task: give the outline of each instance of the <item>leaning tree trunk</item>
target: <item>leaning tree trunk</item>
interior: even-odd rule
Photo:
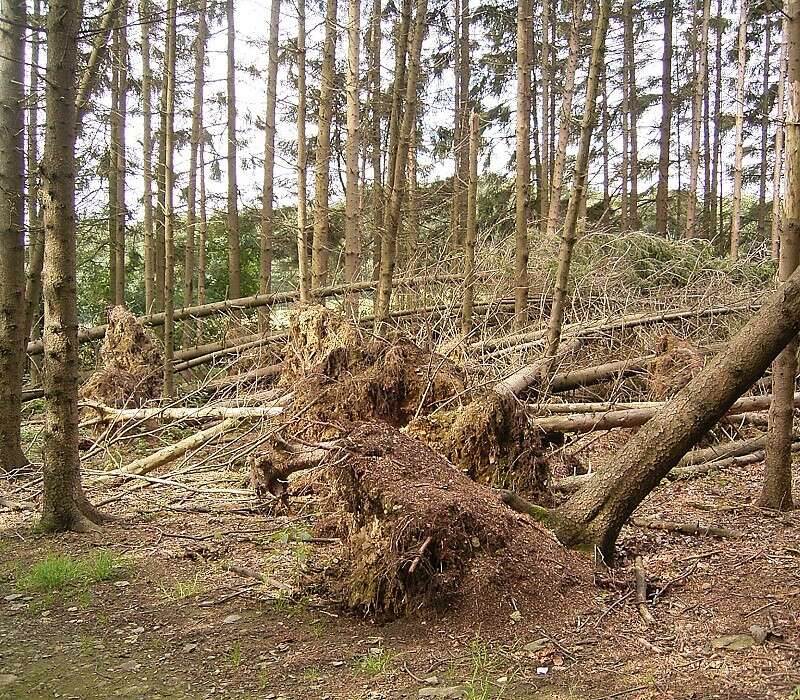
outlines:
[[[745,86],[746,53],[747,17],[747,0],[740,0],[740,12],[738,34],[738,67],[736,85],[736,102],[737,108],[735,124],[735,154],[731,220],[730,259],[734,262],[738,260],[741,220],[743,141]]]
[[[794,407],[793,398],[797,366],[798,339],[794,337],[773,363],[772,384],[773,400],[769,410],[767,438],[765,448],[765,474],[759,506],[787,511],[793,507],[791,487],[792,481],[792,465],[791,450]],[[790,277],[800,262],[800,146],[800,0],[791,0],[788,5],[788,20],[785,26],[787,31],[783,41],[788,44],[788,118],[786,124],[786,141],[787,193],[785,207],[785,219],[781,237],[779,264],[779,279],[783,281]]]
[[[312,290],[327,285],[328,271],[330,229],[329,190],[331,143],[331,126],[333,114],[333,103],[335,72],[335,56],[337,0],[326,0],[325,35],[323,49],[321,81],[319,91],[319,100],[317,146],[315,158],[315,185],[313,247],[311,266],[312,270]]]
[[[585,103],[571,192],[560,244],[554,294],[548,326],[546,356],[548,360],[543,371],[545,376],[549,375],[552,361],[555,357],[559,345],[566,301],[568,280],[572,254],[577,236],[577,229],[579,213],[586,195],[586,184],[592,134],[596,119],[596,99],[603,62],[611,0],[600,0],[597,8]]]
[[[357,280],[360,263],[360,244],[359,213],[360,209],[359,162],[360,117],[359,102],[360,9],[360,0],[348,0],[348,54],[346,84],[347,102],[346,128],[347,132],[346,155],[345,224],[345,283],[352,283]],[[358,297],[349,293],[345,298],[345,308],[350,316],[358,317]]]
[[[517,5],[516,66],[517,83],[516,102],[515,215],[515,327],[519,329],[526,325],[528,314],[528,266],[529,252],[528,229],[528,215],[530,180],[530,58],[528,54],[531,18],[530,0],[520,0]]]
[[[78,113],[76,106],[76,80],[78,37],[82,8],[80,0],[50,0],[47,21],[46,112],[45,148],[41,168],[45,235],[44,296],[45,305],[44,344],[45,426],[43,444],[43,509],[40,527],[45,530],[86,530],[102,519],[85,498],[81,485],[78,445],[78,394],[79,360],[76,269],[75,160],[75,144]]]
[[[777,94],[777,112],[775,132],[775,143],[772,194],[771,248],[772,260],[779,260],[779,243],[782,229],[781,190],[784,150],[785,112],[785,85],[787,72],[788,52],[788,19],[783,19],[783,39],[780,53],[779,78]]]
[[[24,227],[25,181],[24,120],[24,28],[26,17],[24,1],[20,0],[3,0],[0,4],[0,473],[11,470],[26,463],[20,441],[22,380],[25,363],[25,240]]]
[[[239,225],[238,202],[237,158],[236,99],[235,34],[235,17],[233,0],[227,0],[226,5],[227,35],[227,180],[227,223],[229,283],[228,290],[228,298],[239,298],[241,294],[241,247]]]
[[[759,311],[714,359],[621,449],[607,468],[596,472],[588,484],[561,506],[546,515],[560,541],[568,546],[597,550],[609,562],[620,530],[635,509],[687,452],[763,374],[779,353],[794,339],[800,328],[800,270],[796,270],[779,291],[770,296]]]
[[[670,146],[672,109],[672,42],[673,0],[664,0],[662,77],[661,82],[661,114],[659,144],[658,180],[656,198],[656,231],[658,235],[666,237],[668,233],[669,185]]]
[[[270,34],[268,46],[268,64],[267,99],[265,121],[265,148],[262,199],[259,280],[259,293],[267,294],[271,291],[274,223],[273,212],[275,153],[278,58],[278,35],[280,16],[280,0],[272,0],[270,15]],[[260,310],[259,319],[262,332],[269,328],[270,316],[269,309],[265,307]]]

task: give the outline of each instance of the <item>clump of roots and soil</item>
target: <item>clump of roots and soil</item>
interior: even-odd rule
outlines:
[[[96,402],[115,408],[138,408],[161,396],[163,381],[163,350],[159,341],[151,331],[143,326],[129,310],[121,306],[114,306],[108,312],[108,327],[99,355],[101,364],[81,388],[81,397],[85,400]]]
[[[691,381],[694,375],[702,369],[705,363],[705,356],[694,343],[671,334],[666,334],[657,339],[656,350],[657,356],[649,363],[649,389],[653,400],[664,400],[673,396]]]

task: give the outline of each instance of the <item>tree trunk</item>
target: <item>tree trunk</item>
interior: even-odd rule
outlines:
[[[107,227],[108,231],[108,306],[116,305],[117,252],[116,254],[118,215],[117,198],[118,194],[117,181],[118,174],[117,165],[118,137],[119,133],[119,70],[118,66],[119,48],[119,32],[115,28],[113,32],[112,49],[112,59],[110,89],[109,137],[109,147],[107,155],[108,203]]]
[[[197,31],[194,50],[194,85],[192,123],[190,139],[190,150],[187,193],[186,237],[184,256],[184,304],[190,304],[195,297],[195,286],[197,223],[197,199],[198,153],[202,137],[203,123],[205,71],[205,60],[207,37],[207,7],[206,0],[200,0],[197,10]],[[183,346],[193,343],[192,335],[187,324],[183,337]]]
[[[26,464],[20,441],[22,380],[25,363],[25,217],[24,80],[24,28],[26,21],[25,6],[23,0],[3,0],[0,6],[0,474]]]
[[[748,0],[740,0],[740,12],[738,34],[738,68],[736,84],[736,102],[737,108],[735,124],[735,154],[731,220],[730,257],[733,262],[738,260],[741,219],[743,142],[744,103],[745,97],[746,45]]]
[[[370,135],[371,139],[370,151],[372,175],[373,241],[373,269],[372,278],[377,281],[380,268],[380,263],[383,217],[383,194],[381,162],[381,118],[382,114],[381,103],[381,45],[382,41],[381,24],[381,0],[374,0],[370,33],[370,98],[371,112]]]
[[[718,222],[718,203],[717,193],[719,188],[719,175],[721,148],[721,126],[720,122],[721,112],[722,80],[722,43],[723,33],[722,0],[717,0],[716,15],[717,24],[716,31],[715,58],[715,83],[713,120],[714,124],[712,154],[710,190],[708,195],[710,199],[709,214],[709,237],[718,251],[723,240]]]
[[[761,153],[759,177],[759,191],[757,229],[758,241],[766,237],[767,223],[767,207],[766,202],[768,155],[768,135],[770,116],[770,102],[769,98],[770,80],[770,72],[771,34],[772,28],[771,19],[768,14],[765,21],[765,28],[761,107]]]
[[[298,74],[297,83],[298,97],[297,120],[297,170],[298,192],[297,217],[298,282],[301,304],[306,304],[310,302],[310,269],[308,256],[307,195],[307,167],[306,120],[307,116],[306,97],[305,0],[298,0],[298,22],[297,53],[296,58]]]
[[[759,503],[763,507],[784,510],[793,509],[792,490],[792,463],[791,454],[794,388],[797,371],[798,340],[795,335],[773,363],[772,384],[773,400],[769,410],[764,481]],[[780,247],[779,278],[781,282],[799,275],[794,274],[800,259],[800,0],[790,0],[787,7],[788,20],[785,25],[786,33],[784,41],[788,46],[788,116],[786,127],[787,194],[785,208],[785,218]],[[778,289],[785,297],[791,281]]]
[[[75,139],[79,117],[76,105],[76,80],[78,37],[82,7],[80,0],[49,0],[47,23],[46,112],[45,148],[41,168],[45,235],[45,261],[43,273],[45,309],[44,342],[45,425],[43,444],[43,507],[40,527],[44,530],[86,530],[102,519],[85,498],[81,485],[78,445],[78,381],[79,375],[76,267],[75,164]]]
[[[800,271],[796,271],[780,290],[769,297],[758,312],[714,359],[622,448],[611,465],[595,474],[590,483],[548,516],[560,541],[569,546],[596,549],[609,562],[619,531],[634,510],[681,458],[724,414],[736,400],[760,377],[782,349],[795,337],[800,327]]]
[[[470,119],[469,140],[469,159],[467,200],[464,274],[464,286],[462,309],[462,332],[466,337],[473,331],[474,283],[475,255],[477,232],[476,214],[477,210],[477,188],[478,174],[477,163],[478,159],[479,117],[477,113],[473,112]]]
[[[159,118],[160,124],[158,136],[158,155],[156,167],[157,193],[157,215],[155,219],[154,254],[154,286],[155,306],[158,311],[163,312],[164,308],[165,270],[164,251],[164,203],[165,183],[164,179],[166,154],[166,123],[167,81],[166,76],[168,71],[166,59],[168,51],[167,43],[165,38],[164,51],[164,59],[162,68],[159,103]]]
[[[164,227],[165,249],[164,326],[164,375],[163,393],[166,398],[172,397],[174,393],[173,370],[174,340],[174,281],[175,261],[173,195],[174,191],[174,124],[176,65],[176,38],[177,0],[168,0],[167,9],[167,52],[165,56],[167,89],[166,90],[166,115],[164,181]]]
[[[273,213],[275,153],[276,119],[278,65],[278,37],[280,17],[280,0],[272,0],[270,14],[270,35],[268,45],[268,66],[267,97],[265,121],[265,148],[262,199],[259,276],[259,293],[266,294],[271,291],[271,274],[272,270],[274,226]],[[268,307],[263,307],[259,314],[259,321],[262,331],[268,330],[270,323],[270,315]]]
[[[346,82],[347,100],[346,188],[345,195],[345,283],[352,283],[357,280],[360,264],[360,232],[359,211],[360,207],[359,164],[360,114],[359,101],[360,14],[361,10],[360,0],[348,0],[348,57]],[[345,298],[345,308],[349,315],[358,318],[358,302],[355,296],[348,294]]]
[[[622,148],[620,172],[620,195],[619,226],[621,233],[626,233],[630,230],[629,213],[629,184],[628,180],[630,164],[629,123],[630,106],[629,101],[629,87],[628,83],[629,77],[627,51],[624,47],[623,52],[621,84],[622,88],[622,101],[620,106],[621,118],[621,142]],[[625,37],[623,37],[623,45],[625,45]]]
[[[322,61],[322,71],[319,95],[318,129],[315,165],[314,221],[312,266],[312,289],[323,287],[328,283],[329,240],[330,236],[329,189],[331,146],[331,129],[335,74],[335,57],[337,0],[326,0],[325,33]]]
[[[638,99],[636,85],[636,65],[635,42],[633,20],[633,9],[632,0],[625,0],[624,13],[624,33],[625,53],[627,57],[627,71],[626,82],[628,89],[629,141],[630,152],[629,161],[629,180],[630,184],[628,213],[629,217],[629,227],[633,230],[640,230],[640,225],[638,209]]]
[[[547,232],[548,237],[554,237],[559,224],[561,196],[562,192],[567,151],[570,134],[570,126],[572,115],[572,107],[575,84],[575,80],[581,45],[580,38],[584,9],[584,0],[573,0],[573,15],[570,27],[568,57],[564,79],[561,105],[559,116],[558,146],[553,158],[553,171],[551,179]]]
[[[602,190],[603,194],[601,222],[608,217],[611,204],[610,193],[610,175],[609,162],[610,158],[609,149],[609,123],[610,119],[609,106],[609,94],[607,82],[607,71],[605,63],[602,68],[601,79],[601,89],[603,97],[603,105],[601,119],[601,140],[602,162],[602,175],[603,181]]]
[[[578,216],[586,193],[586,183],[592,135],[596,119],[596,99],[603,62],[611,0],[601,0],[597,6],[584,110],[571,192],[559,249],[558,265],[550,316],[548,325],[546,357],[551,361],[556,355],[560,339],[566,301],[567,287],[572,254],[577,235]],[[544,377],[550,375],[550,361],[543,370]]]
[[[458,247],[465,243],[466,233],[466,216],[469,158],[469,127],[470,55],[470,11],[469,0],[460,0],[460,15],[458,24],[460,32],[456,39],[456,49],[458,57],[456,64],[456,80],[458,84],[456,108],[457,135],[455,151],[456,161],[454,184],[456,185],[453,201],[455,230],[453,244]]]
[[[117,67],[117,114],[116,161],[113,165],[116,172],[115,182],[117,190],[116,194],[115,252],[115,280],[114,299],[115,305],[125,305],[125,285],[126,279],[125,270],[126,226],[126,177],[127,167],[126,144],[128,74],[128,46],[127,35],[128,5],[126,1],[122,0],[119,13],[120,19],[117,31],[118,38],[115,59]]]
[[[236,102],[235,25],[234,20],[235,16],[233,0],[226,0],[227,40],[227,197],[228,258],[229,278],[228,294],[229,298],[237,298],[241,296],[241,247],[239,227],[238,201],[237,154],[237,130],[236,123],[237,113]]]
[[[661,113],[659,145],[658,181],[656,199],[656,233],[665,238],[668,234],[669,188],[670,146],[672,111],[672,42],[673,0],[664,0],[663,33],[663,48],[661,90]]]
[[[700,147],[702,112],[702,100],[706,89],[708,42],[708,31],[710,11],[710,0],[702,0],[703,6],[700,22],[700,41],[697,45],[697,32],[693,31],[693,38],[696,45],[697,57],[693,88],[690,163],[690,175],[684,236],[686,239],[696,237],[696,216],[698,197],[698,179],[700,156]]]
[[[199,178],[199,211],[198,234],[198,258],[197,281],[197,305],[206,305],[207,232],[207,223],[205,177],[204,140],[200,140],[198,158]],[[195,339],[198,344],[202,340],[203,319],[197,319]]]
[[[152,112],[151,100],[152,88],[152,75],[150,63],[150,49],[149,36],[152,27],[149,0],[140,0],[139,11],[141,27],[142,93],[143,137],[143,220],[145,309],[146,313],[153,313],[155,298],[155,266],[152,200],[152,128],[151,124]]]
[[[541,103],[542,107],[541,128],[541,164],[539,181],[537,185],[540,214],[540,230],[546,233],[549,208],[550,170],[550,164],[551,154],[549,148],[550,133],[549,128],[549,107],[552,69],[550,51],[549,27],[551,20],[551,0],[542,0],[541,14],[542,24],[540,62],[541,68]]]
[[[531,9],[530,0],[520,0],[517,5],[516,58],[516,69],[517,83],[516,102],[515,165],[516,171],[515,182],[515,326],[518,330],[527,324],[528,314],[528,264],[529,252],[528,229],[528,215],[530,180],[530,58],[528,53],[531,18]]]
[[[394,164],[395,171],[392,179],[388,205],[386,209],[378,302],[376,306],[376,329],[379,334],[384,332],[389,314],[394,272],[396,241],[400,223],[401,210],[406,187],[408,154],[410,150],[412,135],[416,121],[417,87],[420,70],[422,45],[427,21],[427,0],[416,0],[416,15],[411,46],[403,112]]]
[[[771,251],[773,260],[779,260],[779,243],[782,230],[781,189],[784,149],[785,111],[785,85],[787,72],[788,50],[788,30],[787,26],[788,20],[783,19],[783,38],[780,55],[779,78],[777,94],[777,112],[775,132],[775,148],[772,193]]]

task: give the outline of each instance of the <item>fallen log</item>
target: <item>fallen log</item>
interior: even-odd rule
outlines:
[[[689,466],[677,467],[670,471],[666,478],[673,480],[689,479],[704,475],[710,472],[733,466],[742,466],[762,462],[765,458],[765,452],[763,448],[746,454],[739,455],[735,455],[725,458]],[[789,446],[792,453],[800,452],[800,441],[796,440]]]
[[[656,352],[628,359],[616,361],[554,375],[549,386],[550,392],[557,393],[569,391],[574,389],[602,383],[616,377],[620,378],[638,374],[646,370],[650,361],[658,356]]]
[[[44,388],[36,388],[34,389],[28,389],[22,391],[22,402],[24,403],[32,400],[39,399],[44,397]]]
[[[563,326],[562,337],[584,337],[595,334],[628,329],[640,326],[664,323],[690,318],[696,319],[744,312],[758,308],[759,303],[747,303],[733,306],[721,306],[704,309],[684,309],[665,312],[634,314],[611,320],[606,320],[590,323],[576,322]],[[543,346],[546,342],[547,329],[544,329],[497,339],[487,339],[473,344],[470,349],[477,352],[489,351],[485,359],[493,359],[515,351],[526,350]]]
[[[100,404],[83,402],[81,405],[95,410],[99,415],[100,422],[162,419],[168,421],[192,421],[215,420],[234,418],[239,419],[272,417],[280,414],[285,410],[281,405],[263,406],[248,406],[226,407],[207,406],[194,408],[177,407],[169,408],[115,409]]]
[[[590,432],[623,427],[639,427],[647,422],[670,402],[652,402],[648,406],[622,410],[610,410],[558,415],[531,419],[531,425],[536,426],[546,432]],[[744,397],[736,401],[724,416],[726,423],[732,416],[751,413],[755,411],[768,409],[771,402],[771,395],[763,396]],[[794,398],[794,406],[800,406],[800,393],[795,393]],[[539,405],[532,410],[541,410]],[[734,423],[742,421],[739,417]]]
[[[198,433],[192,435],[171,445],[165,447],[148,456],[138,459],[119,469],[113,475],[101,476],[94,483],[103,483],[123,478],[129,474],[144,475],[159,467],[174,461],[193,449],[200,447],[238,425],[241,418],[227,418],[219,423]]]
[[[548,362],[547,358],[542,358],[518,370],[495,385],[492,389],[498,394],[506,396],[519,396],[534,384],[543,380],[542,373],[546,363]],[[575,338],[562,344],[556,357],[552,359],[551,365],[558,363],[563,357],[577,349],[581,344],[581,339]]]
[[[299,291],[269,294],[259,294],[247,297],[226,300],[198,306],[192,306],[176,309],[174,313],[174,322],[190,318],[201,318],[220,313],[230,312],[292,302],[299,299]],[[441,275],[428,275],[400,278],[393,283],[395,287],[412,287],[428,284],[446,284],[463,282],[463,274],[443,274]],[[374,289],[378,284],[375,280],[357,283],[325,287],[312,291],[312,299],[317,300],[337,296],[350,292],[368,291]],[[108,325],[102,325],[79,330],[78,341],[82,343],[102,339],[105,335]],[[157,313],[138,317],[136,321],[146,326],[160,326],[164,324],[164,313]],[[43,353],[43,341],[31,341],[27,347],[27,354],[36,355]],[[479,279],[496,275],[497,271],[484,271],[476,274]]]

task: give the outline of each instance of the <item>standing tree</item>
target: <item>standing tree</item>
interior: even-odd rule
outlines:
[[[238,202],[237,160],[236,99],[235,29],[233,0],[226,0],[227,40],[227,220],[229,285],[228,294],[230,298],[241,298],[241,249],[239,225]]]
[[[370,95],[370,155],[372,175],[373,243],[373,279],[377,280],[379,275],[383,218],[383,176],[381,166],[381,118],[382,114],[381,85],[381,46],[382,42],[381,23],[381,0],[374,0],[370,29],[370,67],[369,71]]]
[[[298,102],[297,113],[297,176],[298,188],[297,223],[298,274],[301,303],[306,304],[310,302],[310,268],[308,256],[307,195],[307,164],[306,123],[307,114],[306,95],[305,0],[298,0],[298,33],[296,43],[296,58],[298,74],[297,81]]]
[[[788,49],[788,31],[787,24],[788,20],[784,19],[783,24],[783,40],[780,53],[779,76],[777,95],[777,110],[775,134],[775,142],[772,193],[771,251],[773,260],[777,260],[779,256],[779,244],[782,227],[781,196],[781,187],[784,151],[785,107],[785,86],[787,71]]]
[[[140,0],[139,11],[139,20],[141,24],[142,96],[143,131],[143,220],[145,303],[145,309],[148,313],[152,312],[155,302],[155,281],[156,283],[153,219],[152,186],[152,107],[151,103],[152,87],[152,73],[150,63],[150,48],[149,37],[151,29],[151,17],[149,0]]]
[[[466,222],[466,232],[464,246],[464,290],[462,306],[462,332],[466,337],[473,331],[473,322],[475,254],[477,236],[477,198],[479,131],[479,115],[473,111],[469,124],[469,157]]]
[[[746,57],[747,15],[747,0],[740,0],[740,10],[737,47],[738,65],[736,84],[736,104],[737,108],[735,126],[735,159],[733,173],[734,178],[732,200],[730,246],[730,257],[733,262],[738,260],[741,222],[743,139]]]
[[[346,81],[347,103],[347,121],[345,215],[345,282],[353,283],[357,280],[360,263],[360,232],[359,222],[360,200],[359,173],[359,137],[360,133],[359,90],[360,18],[361,7],[360,0],[348,0],[348,56]],[[351,316],[358,316],[357,296],[350,294],[345,298],[345,307]]]
[[[25,183],[24,116],[24,44],[25,8],[23,0],[1,0],[0,5],[0,472],[10,471],[27,463],[20,444],[21,398],[22,377],[25,363],[25,245],[24,222]]]
[[[769,408],[764,481],[759,503],[762,507],[785,510],[793,508],[792,489],[792,466],[791,451],[794,405],[793,401],[797,371],[798,338],[794,335],[773,364],[772,381],[772,402]],[[785,283],[790,278],[800,262],[800,162],[800,0],[790,0],[787,9],[788,18],[784,40],[788,47],[788,118],[786,122],[786,143],[787,193],[779,256],[779,280]]]
[[[656,198],[656,231],[658,235],[666,237],[668,233],[669,185],[670,145],[672,113],[672,45],[673,0],[664,0],[663,29],[663,48],[661,90],[661,112],[659,144],[658,180]]]

